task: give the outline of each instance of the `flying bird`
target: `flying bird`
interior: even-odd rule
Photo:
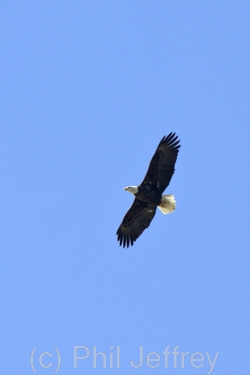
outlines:
[[[162,194],[169,184],[175,170],[175,165],[180,146],[179,143],[178,136],[171,132],[168,136],[164,136],[160,142],[150,162],[145,178],[139,186],[128,186],[123,189],[131,193],[135,196],[134,202],[124,217],[122,222],[116,233],[120,246],[127,247],[132,246],[137,239],[150,224],[155,215],[157,206],[164,215],[173,212],[176,207],[176,202],[173,194]]]

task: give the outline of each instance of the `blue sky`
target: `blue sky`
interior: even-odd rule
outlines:
[[[250,129],[249,125],[250,5],[248,1],[93,1],[9,1],[1,3],[1,109],[0,158],[1,184],[0,190],[1,254],[1,366],[4,374],[33,374],[29,359],[34,350],[33,365],[37,374],[54,374],[58,363],[56,347],[61,357],[60,374],[185,374],[248,374],[249,342],[249,169]],[[166,192],[175,194],[178,209],[172,214],[165,216],[158,211],[151,225],[130,249],[119,248],[115,233],[124,215],[132,203],[133,197],[121,189],[128,185],[138,185],[144,177],[150,160],[161,138],[172,131],[176,132],[181,140],[181,147],[172,181]],[[139,349],[143,347],[143,364],[135,369],[130,361],[139,364]],[[74,347],[78,356],[90,357],[77,360],[74,369]],[[117,351],[120,350],[120,368],[117,370]],[[98,356],[94,367],[95,351],[105,353]],[[214,359],[218,353],[213,369],[208,362]],[[107,368],[103,368],[104,354],[107,360]],[[170,354],[163,354],[167,346]]]

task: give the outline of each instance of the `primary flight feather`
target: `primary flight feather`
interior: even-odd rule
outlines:
[[[167,194],[163,195],[164,190],[166,189],[170,182],[175,169],[174,167],[180,147],[178,138],[172,131],[168,136],[164,136],[160,142],[150,162],[145,178],[139,186],[128,186],[123,189],[130,192],[135,196],[134,202],[124,217],[122,222],[116,233],[119,244],[125,247],[132,246],[135,241],[150,224],[155,215],[157,206],[163,214],[167,214],[173,212],[176,206],[175,197],[171,194]]]

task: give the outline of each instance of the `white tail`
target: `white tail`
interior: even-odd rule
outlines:
[[[162,195],[162,199],[160,205],[158,207],[164,215],[165,214],[171,213],[175,210],[176,206],[176,202],[174,196],[175,195],[169,194],[164,194],[166,195]]]

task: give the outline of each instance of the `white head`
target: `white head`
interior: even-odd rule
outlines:
[[[136,186],[128,186],[122,189],[129,192],[130,192],[135,195],[136,194],[138,193],[138,187]]]

